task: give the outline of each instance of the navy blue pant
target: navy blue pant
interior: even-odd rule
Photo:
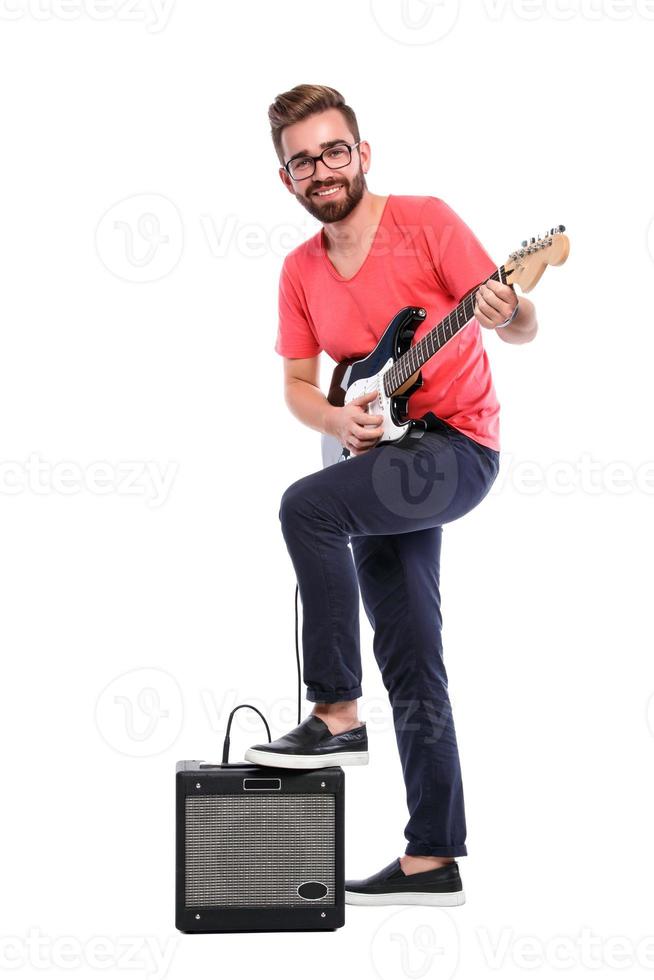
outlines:
[[[466,828],[462,780],[441,639],[442,622],[439,583],[442,526],[464,516],[487,495],[499,471],[499,453],[480,444],[430,414],[435,429],[409,445],[383,445],[309,475],[292,484],[283,494],[280,511],[282,530],[296,573],[303,609],[303,668],[309,701],[334,703],[360,697],[362,676],[359,637],[359,591],[374,633],[374,654],[390,699],[410,818],[405,830],[407,855],[466,856]]]

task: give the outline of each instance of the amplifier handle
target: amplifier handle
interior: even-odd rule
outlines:
[[[232,710],[229,716],[223,747],[222,764],[227,766],[230,747],[230,731],[234,714],[241,708],[249,708],[253,710],[260,716],[264,723],[269,743],[272,740],[269,726],[263,714],[259,709],[252,705],[243,703],[239,705]]]

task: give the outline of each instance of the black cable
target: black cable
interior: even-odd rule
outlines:
[[[301,672],[299,646],[299,620],[298,607],[299,587],[296,582],[295,593],[295,647],[296,655],[297,677],[297,698],[298,706],[297,719],[299,725],[301,721]]]
[[[222,761],[222,765],[228,765],[230,745],[230,734],[233,718],[236,712],[242,708],[249,708],[257,713],[264,723],[267,735],[268,742],[272,742],[270,729],[267,720],[260,710],[254,706],[246,703],[242,703],[234,708],[231,712],[228,719],[223,747]],[[295,620],[295,644],[297,676],[298,725],[301,721],[301,673],[299,643],[299,587],[296,582],[294,606]]]
[[[237,706],[230,713],[227,725],[223,748],[222,765],[228,765],[228,761],[230,745],[230,731],[234,714],[241,708],[249,708],[253,710],[260,716],[264,723],[268,739],[268,742],[272,742],[270,729],[266,719],[259,709],[252,705],[243,703]]]

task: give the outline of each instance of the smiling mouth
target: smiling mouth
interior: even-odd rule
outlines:
[[[340,189],[343,185],[333,185],[328,188],[321,189],[320,191],[314,192],[314,196],[317,196],[323,198],[327,198],[335,195]]]

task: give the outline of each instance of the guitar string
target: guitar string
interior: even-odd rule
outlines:
[[[385,393],[388,397],[417,372],[424,363],[433,356],[462,329],[470,322],[474,315],[474,300],[483,282],[479,284],[463,297],[457,306],[415,344],[411,347],[384,373],[383,378]],[[502,265],[488,278],[505,283],[507,273],[506,266]],[[465,305],[468,301],[472,301],[472,312],[463,323],[459,323],[459,311],[466,315]],[[444,336],[448,328],[451,330],[453,317],[455,321],[456,328],[448,338]],[[433,347],[435,337],[438,342],[430,354],[428,341],[431,337]],[[418,359],[418,354],[422,355],[423,351],[427,354],[421,363]],[[511,261],[518,257],[518,253],[513,253],[510,257]],[[551,239],[546,238],[542,240],[551,245]],[[409,373],[404,376],[407,365]],[[529,246],[527,252],[533,251]],[[413,366],[412,359],[416,362]]]
[[[470,322],[474,314],[474,301],[482,283],[479,283],[463,297],[454,309],[424,335],[418,343],[408,349],[383,375],[385,392],[387,396],[403,384],[421,367],[424,362],[435,354],[465,326]],[[490,279],[497,281],[506,281],[506,268],[503,264],[491,275],[484,282]],[[430,354],[428,343],[429,338],[437,340],[435,348]],[[473,312],[467,316],[466,303],[471,303]],[[416,356],[424,352],[427,354],[421,364]],[[466,316],[466,320],[462,323],[458,322],[460,313]],[[456,327],[449,337],[445,336],[447,330]],[[405,368],[410,372],[404,377]],[[391,391],[386,390],[392,385]]]

